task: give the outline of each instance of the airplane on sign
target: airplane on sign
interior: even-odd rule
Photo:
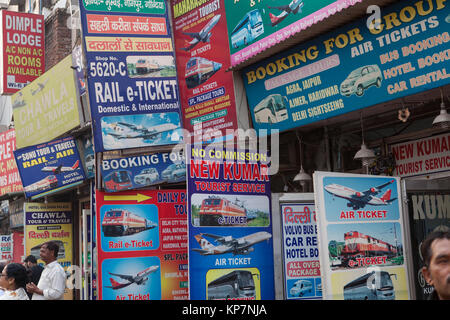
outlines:
[[[391,195],[391,189],[389,189],[380,197],[376,197],[377,194],[381,192],[381,188],[382,189],[395,181],[396,180],[391,180],[386,183],[376,187],[372,187],[366,191],[360,192],[347,187],[336,184],[331,184],[324,187],[325,190],[332,195],[338,197],[348,200],[347,206],[351,207],[355,210],[363,208],[367,205],[387,205],[396,200],[396,198],[390,199]]]
[[[194,47],[201,41],[205,43],[210,41],[210,37],[212,36],[211,29],[217,24],[221,17],[221,15],[216,15],[218,16],[215,16],[204,26],[200,32],[196,33],[187,33],[183,32],[184,34],[189,36],[193,38],[190,42],[186,41],[189,45],[188,47],[184,48],[182,48],[182,50],[187,51],[191,50]]]
[[[55,173],[53,174],[58,174],[62,172],[71,171],[75,170],[79,168],[79,160],[77,160],[74,164],[73,166],[69,167],[60,165],[58,166],[45,166],[45,167],[40,170],[42,171],[49,171]]]
[[[116,122],[118,123],[113,123],[109,126],[117,133],[108,133],[118,139],[135,139],[139,138],[148,139],[155,139],[165,132],[171,131],[177,129],[176,125],[169,123],[154,126],[149,129],[144,128],[141,126],[135,126],[137,125],[121,122]]]
[[[195,238],[200,245],[201,249],[195,248],[191,249],[203,255],[212,255],[229,253],[233,253],[233,255],[244,254],[248,254],[254,250],[253,245],[254,245],[265,240],[269,240],[272,236],[270,233],[262,231],[264,232],[258,232],[236,239],[231,236],[223,236],[206,233],[202,233],[194,236]],[[205,239],[203,236],[212,237],[217,242],[221,244],[216,246],[215,246]]]
[[[116,281],[112,278],[110,278],[111,286],[105,286],[105,288],[110,288],[114,290],[120,289],[128,286],[134,283],[138,285],[145,285],[148,280],[148,275],[156,271],[159,267],[160,266],[151,266],[151,267],[144,269],[145,270],[139,272],[134,276],[131,275],[117,274],[109,272],[108,273],[113,276],[116,276],[124,280],[129,281],[125,283],[120,283]]]
[[[268,8],[277,9],[283,11],[277,16],[276,16],[271,13],[269,13],[269,14],[270,19],[273,27],[282,21],[291,13],[296,14],[300,11],[301,13],[301,9],[304,5],[302,0],[293,0],[288,4],[290,5],[278,6],[268,6]]]

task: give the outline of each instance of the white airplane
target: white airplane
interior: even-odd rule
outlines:
[[[380,197],[374,196],[381,192],[381,189],[394,182],[394,180],[390,181],[377,187],[373,187],[363,192],[359,192],[348,187],[336,184],[331,184],[324,187],[324,189],[332,195],[348,200],[347,206],[351,207],[355,210],[363,208],[367,205],[387,205],[396,200],[396,198],[390,199],[391,193],[391,189],[389,189]]]
[[[210,38],[212,34],[210,31],[218,22],[221,17],[221,15],[216,15],[204,26],[200,32],[196,33],[183,33],[193,38],[190,42],[185,41],[189,43],[189,46],[185,48],[182,48],[182,50],[187,51],[189,51],[201,41],[205,43],[210,42]]]
[[[54,174],[58,174],[62,172],[72,171],[78,169],[79,167],[79,160],[77,160],[74,164],[73,166],[69,167],[60,165],[58,166],[45,166],[45,167],[40,170],[43,171],[53,172]]]
[[[191,249],[203,255],[212,255],[229,253],[233,253],[233,255],[244,254],[248,254],[255,250],[252,246],[258,243],[271,238],[272,236],[270,233],[262,231],[263,232],[258,232],[236,239],[231,236],[223,236],[205,233],[195,235],[195,238],[200,245],[201,249],[195,248]],[[203,236],[214,238],[216,242],[220,243],[220,245],[215,246],[205,239]]]
[[[269,13],[270,21],[271,19],[272,27],[276,25],[286,18],[290,13],[296,14],[300,11],[301,13],[301,9],[304,5],[302,0],[293,0],[288,4],[290,5],[278,6],[268,6],[268,8],[277,9],[283,11],[277,16],[276,16],[271,13]]]
[[[137,274],[133,276],[131,275],[117,274],[109,272],[107,272],[113,276],[121,277],[120,278],[129,282],[124,283],[120,283],[116,281],[112,278],[110,278],[111,286],[105,286],[105,288],[110,288],[114,290],[120,289],[128,286],[134,283],[138,285],[145,285],[148,280],[148,275],[156,271],[159,267],[160,266],[151,266],[137,273]]]
[[[113,123],[109,126],[116,132],[108,134],[118,139],[135,139],[139,138],[148,139],[155,139],[165,132],[171,131],[177,129],[176,125],[170,123],[154,126],[148,129],[141,126],[137,126],[135,125],[122,122],[116,122],[118,123]]]

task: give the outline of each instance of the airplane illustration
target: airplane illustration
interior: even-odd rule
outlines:
[[[43,90],[45,86],[49,80],[49,78],[47,78],[47,79],[40,83],[37,83],[37,87],[34,91],[32,88],[31,91],[32,95],[34,95],[38,93]]]
[[[120,283],[116,281],[112,278],[110,278],[111,286],[105,286],[105,288],[110,288],[114,290],[124,288],[134,283],[138,285],[145,285],[148,280],[148,275],[156,271],[159,267],[160,266],[151,266],[137,273],[137,274],[133,276],[131,275],[117,274],[109,272],[108,273],[113,276],[116,276],[124,280],[129,281],[125,283]]]
[[[396,200],[396,198],[390,199],[391,195],[391,189],[389,189],[380,197],[376,197],[377,194],[380,193],[383,188],[394,182],[394,180],[390,180],[390,181],[379,186],[371,188],[362,192],[359,192],[348,187],[343,186],[336,184],[331,184],[324,187],[325,190],[332,195],[338,197],[348,200],[347,206],[351,207],[355,210],[363,208],[367,205],[387,205]]]
[[[183,32],[184,34],[189,36],[193,38],[190,42],[186,41],[189,45],[188,47],[184,48],[181,50],[188,51],[190,50],[197,45],[200,41],[206,43],[206,42],[210,42],[210,37],[212,36],[211,29],[217,24],[221,17],[221,15],[216,15],[204,26],[200,32],[196,33],[188,33]]]
[[[248,254],[254,250],[253,245],[254,245],[265,240],[269,240],[272,236],[270,233],[262,231],[263,232],[258,232],[236,239],[231,236],[223,236],[206,233],[202,233],[194,236],[195,238],[200,245],[201,249],[195,248],[191,249],[203,255],[212,255],[230,253],[234,255],[243,254]],[[208,241],[203,236],[212,237],[217,242],[221,244],[216,246],[215,246]]]
[[[139,138],[148,139],[155,139],[159,137],[162,133],[174,130],[178,128],[175,124],[169,123],[159,125],[151,127],[150,129],[144,128],[141,126],[135,126],[137,125],[122,122],[119,122],[110,124],[110,127],[116,132],[108,134],[118,139],[135,139]]]
[[[296,14],[301,11],[301,7],[302,8],[304,4],[302,0],[293,0],[288,4],[290,5],[278,6],[268,6],[268,8],[277,9],[283,11],[277,16],[276,16],[271,13],[269,13],[269,14],[270,19],[273,27],[282,21],[291,13]]]
[[[62,172],[71,171],[75,170],[79,168],[79,160],[77,160],[71,167],[59,165],[60,166],[46,166],[40,170],[43,171],[47,171],[55,173],[53,174],[58,174]]]
[[[25,186],[24,189],[25,192],[32,192],[44,190],[53,188],[57,186],[58,181],[55,175],[50,175],[28,186]]]

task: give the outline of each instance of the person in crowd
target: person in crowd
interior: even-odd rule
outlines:
[[[429,298],[431,300],[450,300],[450,231],[435,231],[429,234],[422,244],[421,247],[421,252],[425,265],[422,269],[422,272],[428,284],[434,287],[434,290],[432,294]]]
[[[39,283],[40,278],[41,274],[44,269],[42,266],[37,264],[36,256],[32,255],[28,255],[24,260],[24,265],[28,272],[29,277],[30,281],[36,284]],[[32,298],[32,293],[27,292],[30,299]]]
[[[25,287],[28,281],[28,275],[25,267],[18,263],[9,263],[5,267],[0,275],[0,286],[5,289],[5,293],[1,296],[0,295],[0,300],[30,300],[25,290]]]
[[[1,274],[5,266],[5,265],[4,263],[0,263],[0,274]],[[0,296],[1,296],[3,295],[5,291],[4,288],[1,287],[1,284],[0,286]]]
[[[63,300],[66,278],[65,272],[61,265],[57,261],[59,247],[57,243],[52,240],[41,245],[40,250],[40,258],[44,261],[45,265],[44,270],[43,270],[39,281],[37,285],[33,282],[28,283],[26,286],[28,292],[33,294],[32,300]]]

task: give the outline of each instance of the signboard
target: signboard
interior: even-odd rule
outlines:
[[[269,300],[275,298],[271,210],[270,180],[268,174],[268,155],[264,152],[238,150],[226,151],[195,146],[188,146],[188,200],[189,222],[189,284],[191,300],[216,300],[220,299],[247,300]]]
[[[165,183],[177,183],[186,180],[186,167],[183,153],[177,152],[166,152],[164,153],[156,153],[148,155],[142,155],[113,159],[104,159],[101,166],[103,181],[103,187],[106,192],[114,192],[123,190],[134,189]]]
[[[13,262],[18,263],[23,263],[24,253],[24,233],[19,231],[13,231],[11,235],[12,239],[13,255]],[[23,226],[23,221],[22,224]]]
[[[447,72],[448,62],[445,58],[448,50],[446,44],[449,38],[447,17],[448,3],[430,1],[430,6],[425,8],[422,1],[413,6],[406,2],[402,1],[383,10],[381,22],[375,29],[373,18],[363,19],[311,40],[243,69],[242,75],[247,94],[250,111],[255,129],[271,129],[288,130],[388,101],[446,85],[450,82]]]
[[[228,19],[228,32],[231,54],[231,62],[232,66],[238,65],[246,60],[286,39],[334,14],[338,13],[344,9],[362,0],[323,0],[315,1],[293,0],[265,0],[263,1],[226,1],[226,10]]]
[[[187,222],[185,203],[186,193],[182,190],[155,190],[127,191],[114,194],[106,193],[96,190],[96,226],[98,258],[98,296],[100,300],[184,300],[188,298]]]
[[[26,197],[34,199],[65,189],[72,187],[83,182],[85,175],[74,137],[68,137],[51,141],[46,143],[17,150],[14,153],[22,180]]]
[[[402,177],[421,175],[423,175],[450,170],[450,133],[446,133],[444,134],[423,139],[396,144],[391,146],[391,150],[395,159],[395,168],[394,175]]]
[[[55,241],[59,246],[57,260],[67,273],[71,269],[73,261],[73,235],[72,226],[73,228],[72,203],[58,202],[56,203],[25,203],[25,223],[24,232],[26,256],[30,255],[34,255],[40,265],[45,264],[40,258],[40,246],[47,241]],[[64,296],[65,300],[71,300],[72,291],[66,288]]]
[[[95,151],[99,152],[110,150],[166,145],[179,143],[182,139],[179,97],[174,54],[166,7],[163,0],[141,2],[120,0],[113,3],[103,3],[84,1],[80,9],[88,74],[87,89],[91,110]]]
[[[292,203],[288,204],[281,204],[281,217],[283,233],[284,268],[285,274],[285,295],[287,299],[317,299],[322,297],[322,284],[320,274],[319,252],[318,247],[317,235],[316,214],[314,204],[308,203]]]
[[[403,222],[400,194],[399,178],[326,172],[315,171],[313,179],[314,183],[316,210],[318,218],[319,249],[321,273],[323,285],[323,298],[331,300],[410,300],[410,295],[406,262],[405,239],[405,230]]]
[[[72,68],[72,56],[69,55],[41,76],[12,96],[12,102],[17,145],[18,149],[37,144],[46,142],[59,136],[80,125],[78,103],[79,99],[77,93],[74,75],[74,71]]]
[[[20,177],[17,167],[13,152],[16,148],[15,129],[11,129],[4,132],[0,133],[0,196],[10,193],[21,192],[23,191],[22,183]]]
[[[9,201],[9,220],[10,228],[12,229],[19,228],[23,228],[24,222],[24,199],[20,199],[13,201]]]
[[[0,235],[0,260],[4,260],[9,261],[13,259],[13,250],[12,246],[13,246],[12,240],[12,236],[10,235]]]
[[[227,19],[223,0],[217,0],[203,1],[200,6],[193,6],[186,10],[180,9],[186,1],[182,0],[172,1],[172,6],[174,13],[174,35],[178,70],[180,81],[180,92],[183,114],[183,127],[192,134],[204,141],[214,140],[214,131],[220,131],[222,137],[226,137],[226,129],[237,130],[237,124],[233,77],[232,73],[226,71],[230,66],[228,42],[224,36],[227,32]]]
[[[17,12],[2,10],[1,15],[1,39],[3,44],[2,49],[1,74],[2,78],[0,84],[2,94],[12,94],[20,90],[45,72],[45,33],[44,16],[35,14]]]

